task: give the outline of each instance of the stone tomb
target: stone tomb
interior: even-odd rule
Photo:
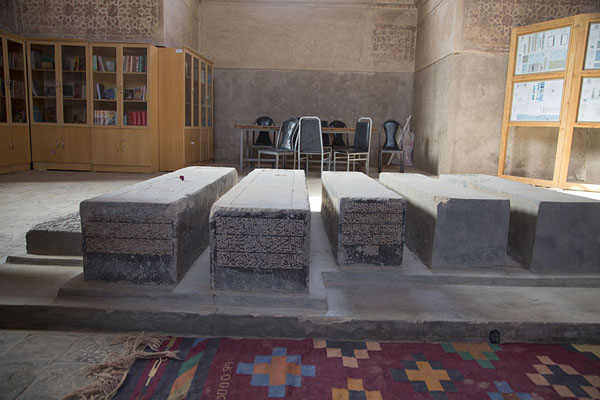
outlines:
[[[78,212],[59,217],[36,225],[26,233],[26,245],[27,253],[38,255],[57,255],[82,256],[82,238],[80,217]]]
[[[574,272],[600,272],[600,202],[583,197],[559,192],[505,179],[499,177],[477,174],[470,175],[441,175],[440,179],[467,187],[480,192],[509,199],[511,208],[508,247],[508,252],[533,271],[565,273]]]
[[[210,218],[211,248],[211,281],[213,288],[248,291],[308,291],[310,210],[308,192],[303,170],[278,170],[256,169],[213,205]]]
[[[427,265],[432,268],[490,267],[506,264],[509,212],[509,203],[507,199],[482,193],[418,174],[380,173],[380,182],[405,198],[407,202],[406,215],[406,245]]]
[[[83,254],[84,278],[88,281],[118,282],[138,284],[176,284],[184,275],[191,265],[209,244],[209,216],[211,205],[237,182],[237,172],[234,168],[189,167],[129,186],[107,194],[83,201],[80,205],[83,236]]]
[[[322,203],[321,212],[326,230],[338,265],[366,264],[387,266],[400,265],[402,261],[404,234],[405,200],[399,195],[360,172],[323,172],[322,179]]]

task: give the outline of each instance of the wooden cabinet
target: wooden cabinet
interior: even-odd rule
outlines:
[[[27,82],[25,70],[25,43],[23,39],[0,31],[0,173],[6,173],[27,170],[31,168],[30,144],[26,93],[27,89]]]
[[[31,124],[32,152],[34,168],[110,171],[153,172],[158,170],[158,64],[156,48],[149,45],[94,43],[67,41],[32,40],[27,43],[29,62],[29,89]],[[125,148],[129,151],[116,151],[115,146],[122,143],[136,143]]]
[[[209,161],[212,157],[212,126],[212,64],[194,51],[188,48],[173,49],[169,48],[159,48],[160,96],[159,134],[160,138],[160,170],[170,171],[191,165],[196,165]]]
[[[144,45],[90,43],[92,79],[91,99],[92,103],[92,158],[93,170],[107,171],[156,172],[159,166],[158,157],[158,65],[157,50],[154,46]]]
[[[40,169],[91,170],[89,89],[89,60],[87,43],[78,41],[27,40],[29,87],[29,103],[31,119],[31,135],[33,168]]]

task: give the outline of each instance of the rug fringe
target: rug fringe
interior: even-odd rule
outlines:
[[[93,377],[93,382],[86,386],[75,390],[71,393],[63,397],[62,400],[74,400],[78,399],[89,400],[110,400],[114,396],[125,381],[129,371],[137,359],[179,359],[177,355],[177,351],[157,351],[165,337],[154,336],[143,332],[140,334],[119,335],[112,344],[124,344],[124,354],[112,354],[107,360],[99,364],[87,368],[87,376]],[[151,348],[152,352],[143,351],[146,347]]]

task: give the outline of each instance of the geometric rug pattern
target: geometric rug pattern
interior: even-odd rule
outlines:
[[[549,344],[429,343],[399,343],[315,340],[311,339],[295,340],[168,337],[164,341],[160,349],[177,350],[180,360],[136,360],[115,399],[218,399],[331,399],[336,400],[435,399],[547,400],[558,399],[600,399],[600,346],[577,344]]]

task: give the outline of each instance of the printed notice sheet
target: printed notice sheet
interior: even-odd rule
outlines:
[[[511,121],[559,121],[563,90],[564,80],[560,79],[558,80],[536,81],[514,83],[511,113]]]
[[[577,122],[600,122],[600,78],[583,78]]]
[[[585,69],[600,69],[600,23],[590,24],[588,39],[585,63]]]
[[[570,33],[570,27],[566,27],[524,35],[519,36],[518,43],[515,73],[517,75],[565,70],[566,66]]]

